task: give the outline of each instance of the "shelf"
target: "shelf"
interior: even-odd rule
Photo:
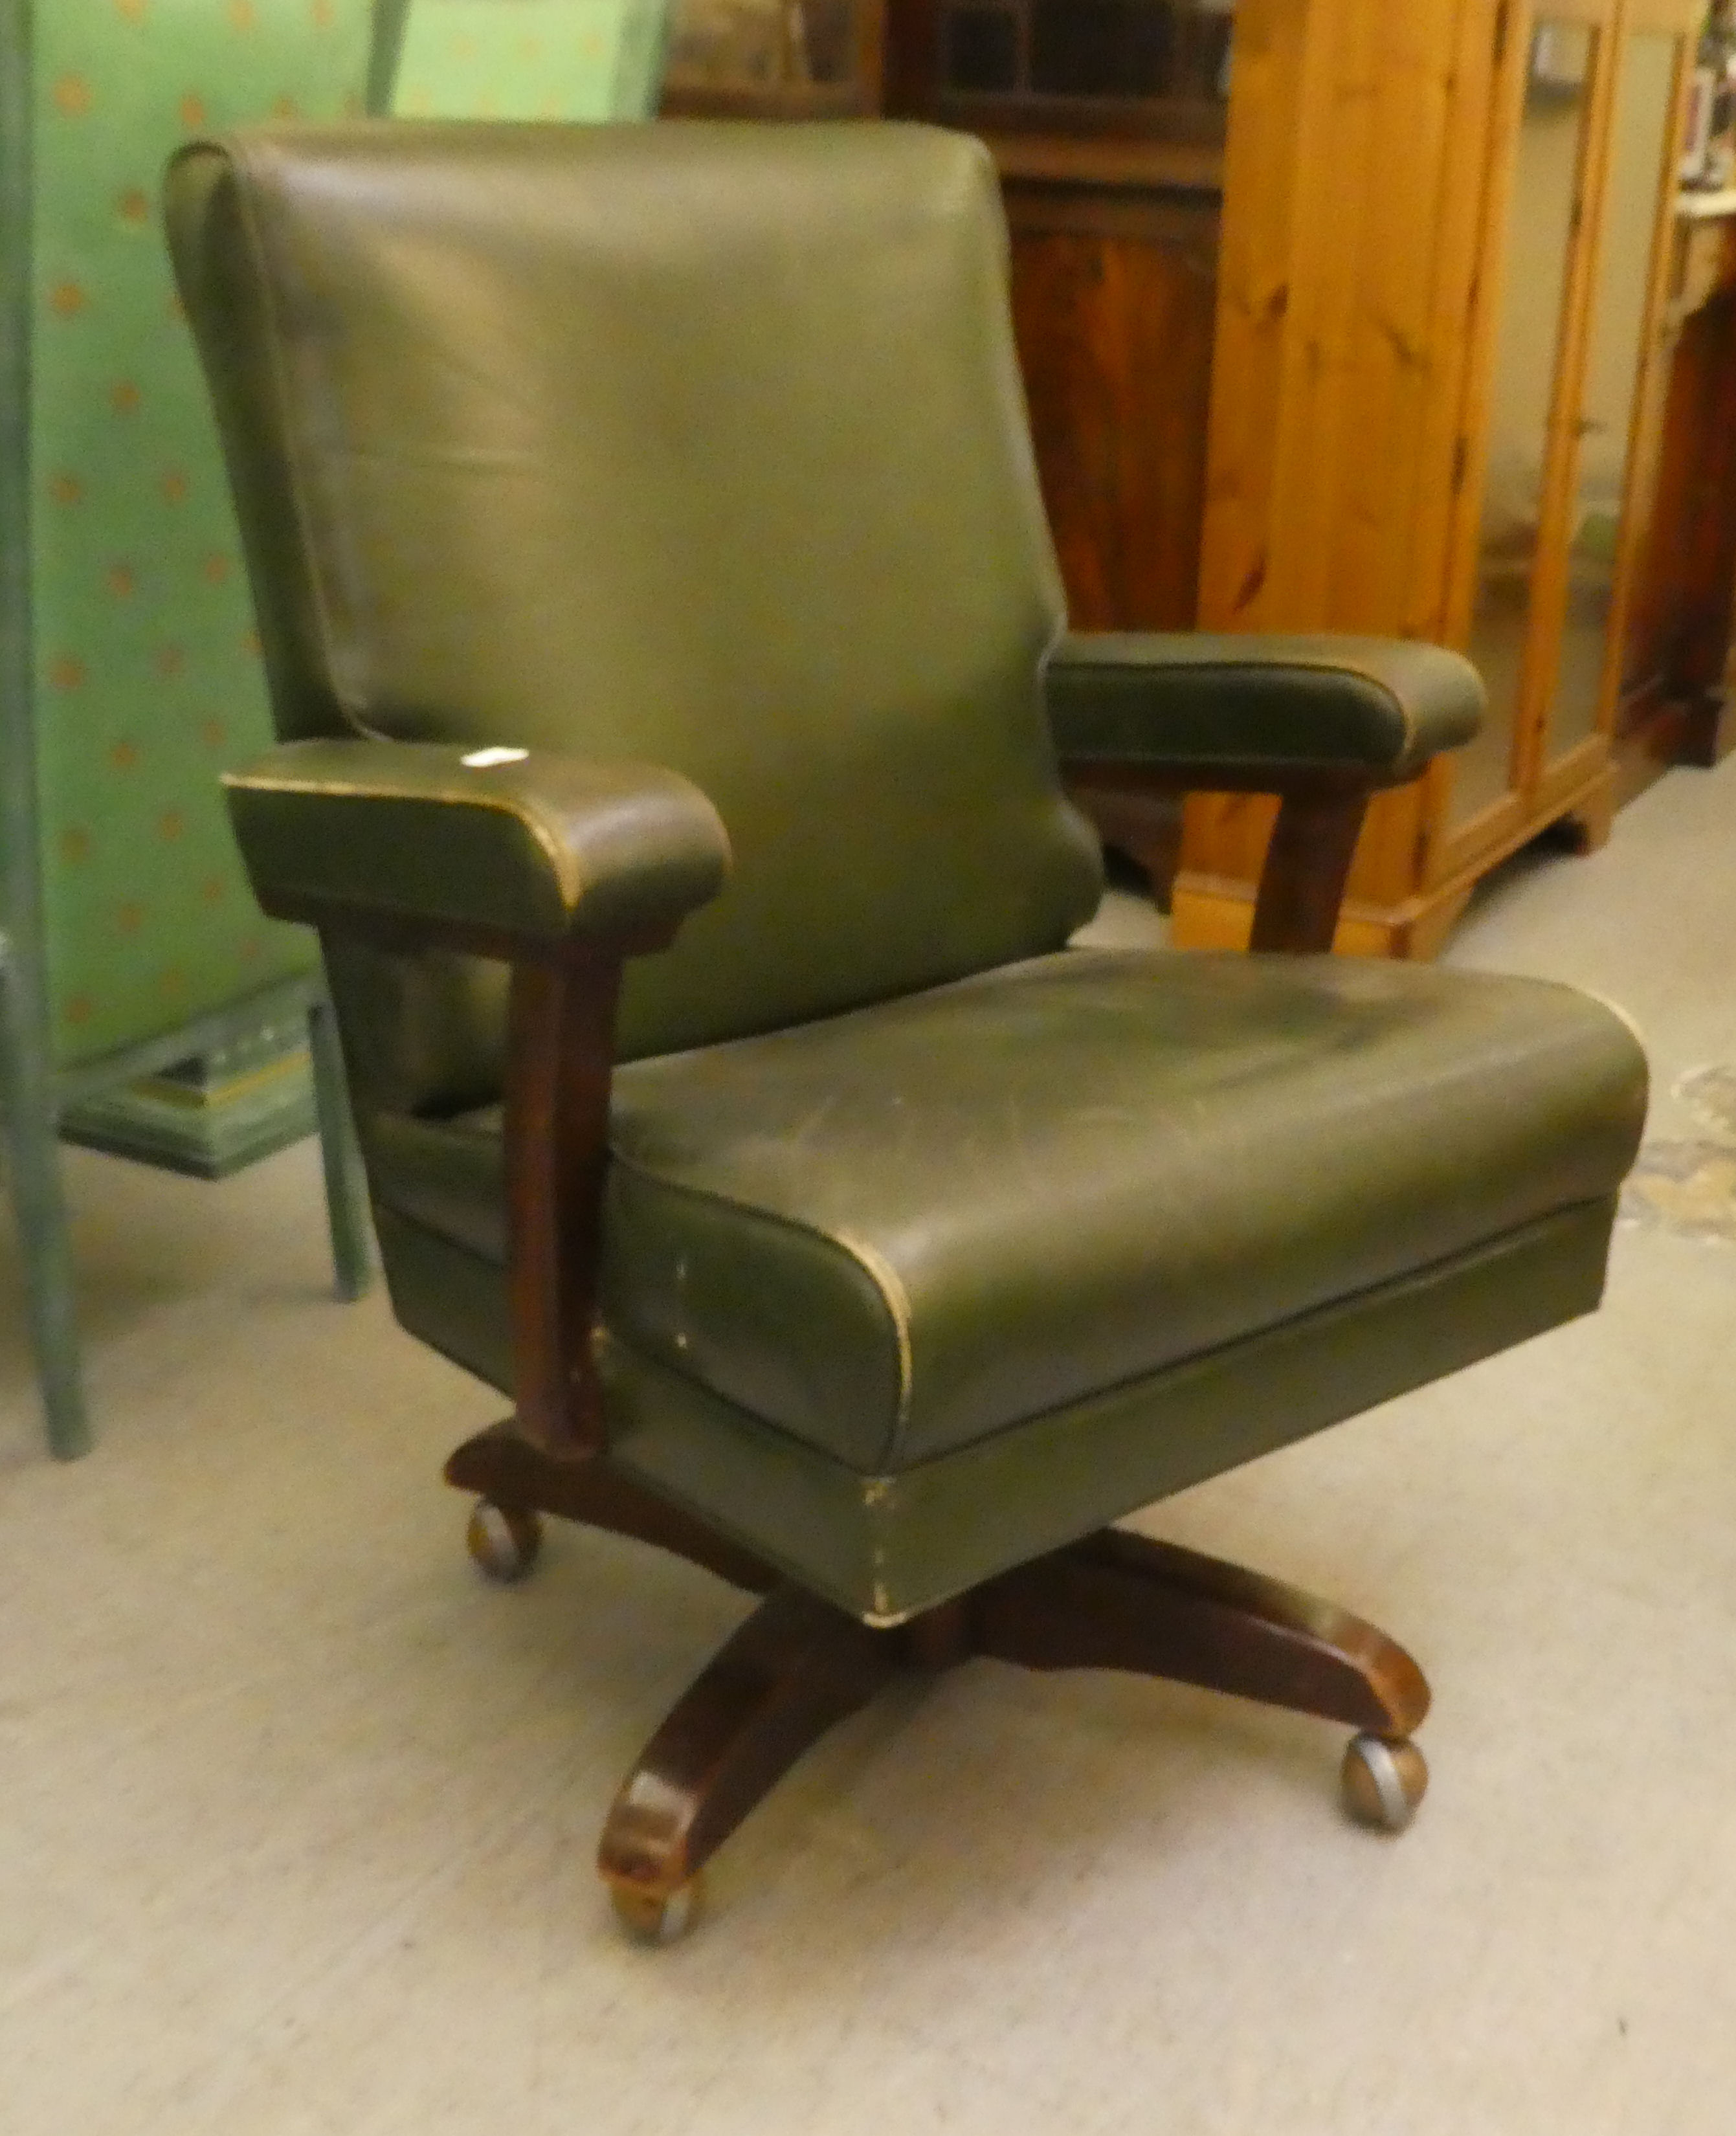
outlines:
[[[1157,190],[1220,195],[1223,188],[1224,151],[1216,145],[1121,136],[1069,136],[1030,133],[983,134],[1003,181],[1144,192]]]
[[[1717,191],[1701,192],[1685,191],[1678,195],[1676,206],[1677,219],[1686,221],[1704,221],[1736,217],[1736,187],[1727,187]]]

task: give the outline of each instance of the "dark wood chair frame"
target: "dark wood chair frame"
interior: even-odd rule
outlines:
[[[511,965],[505,1142],[516,1413],[457,1449],[446,1479],[482,1501],[472,1523],[472,1551],[494,1577],[517,1578],[531,1568],[544,1512],[659,1546],[764,1599],[681,1700],[623,1782],[603,1832],[599,1865],[624,1919],[656,1935],[685,1925],[698,1871],[755,1804],[826,1730],[861,1706],[900,1668],[938,1669],[980,1654],[1040,1669],[1109,1668],[1214,1687],[1343,1723],[1360,1732],[1345,1768],[1349,1807],[1368,1822],[1399,1829],[1422,1795],[1427,1771],[1409,1738],[1429,1705],[1426,1681],[1409,1654],[1374,1626],[1276,1581],[1137,1535],[1108,1529],[1013,1570],[892,1629],[874,1629],[815,1597],[611,1467],[594,1347],[615,1016],[623,963],[673,938],[540,944],[475,929],[395,923],[331,904],[279,901],[275,914],[402,951],[437,947],[503,959]],[[1259,892],[1253,946],[1296,953],[1328,949],[1371,779],[1262,770],[1235,783],[1283,795]],[[1186,784],[1190,771],[1115,767],[1130,788]]]

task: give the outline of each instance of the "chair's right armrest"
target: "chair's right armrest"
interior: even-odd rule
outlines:
[[[579,947],[657,945],[722,886],[731,861],[728,836],[710,800],[686,779],[651,765],[596,763],[548,754],[357,738],[287,744],[225,779],[230,812],[255,892],[267,913],[327,929],[394,935],[519,959],[544,959]]]
[[[1283,793],[1326,784],[1396,784],[1417,775],[1435,754],[1462,745],[1477,732],[1486,701],[1478,672],[1462,656],[1423,642],[1327,635],[1109,633],[1069,634],[1056,646],[1045,668],[1045,689],[1059,758],[1069,778],[1101,770],[1155,774],[1195,789]]]

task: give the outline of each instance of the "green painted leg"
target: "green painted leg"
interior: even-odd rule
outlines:
[[[365,107],[371,116],[390,116],[411,0],[375,0],[371,47]]]
[[[366,1192],[355,1137],[342,1052],[329,1004],[321,1002],[308,1009],[308,1032],[337,1297],[348,1303],[360,1298],[369,1288],[372,1267]]]
[[[29,1323],[51,1452],[67,1461],[90,1452],[92,1441],[81,1382],[70,1240],[48,1073],[32,1037],[17,979],[7,968],[5,946],[0,943],[0,1103],[4,1106],[12,1197],[23,1274]]]

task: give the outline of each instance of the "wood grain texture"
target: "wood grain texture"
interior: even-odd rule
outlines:
[[[1390,954],[1438,938],[1418,917],[1461,901],[1461,883],[1552,820],[1565,786],[1583,798],[1606,764],[1614,691],[1607,678],[1595,734],[1603,760],[1587,768],[1576,738],[1570,755],[1552,762],[1545,734],[1566,603],[1580,422],[1618,65],[1630,26],[1682,32],[1692,11],[1678,0],[1246,0],[1237,22],[1199,614],[1205,629],[1353,629],[1466,643],[1477,580],[1480,522],[1491,424],[1492,362],[1535,22],[1574,20],[1596,31],[1543,476],[1535,622],[1523,655],[1513,794],[1453,823],[1450,759],[1369,807],[1337,936],[1377,939]],[[1240,794],[1189,799],[1174,906],[1175,939],[1186,946],[1222,939],[1239,923],[1222,908],[1249,901],[1277,813],[1273,803]],[[1647,387],[1644,371],[1632,420],[1643,438]],[[1657,173],[1661,216],[1667,206],[1667,169]]]
[[[1178,207],[1132,196],[1009,182],[1006,199],[1012,231],[1013,310],[1040,479],[1066,587],[1071,621],[1077,629],[1187,629],[1195,621],[1215,302],[1216,202]]]
[[[1367,0],[1257,0],[1238,17],[1238,48],[1226,161],[1226,202],[1201,602],[1201,623],[1211,629],[1341,628],[1397,632],[1411,619],[1409,523],[1439,471],[1418,464],[1428,420],[1457,397],[1463,333],[1441,334],[1443,240],[1465,132],[1483,130],[1472,100],[1485,85],[1462,69],[1463,12],[1478,0],[1418,0],[1401,11]],[[1462,318],[1462,290],[1454,290],[1447,316]]]
[[[1261,0],[1238,26],[1201,582],[1201,626],[1219,629],[1342,629],[1439,637],[1447,601],[1452,501],[1464,465],[1459,443],[1483,183],[1481,100],[1489,90],[1493,7],[1438,0],[1395,11],[1354,0]],[[1399,905],[1432,871],[1438,774],[1373,800],[1348,881],[1350,899],[1377,909]],[[1201,794],[1189,800],[1183,836],[1182,878],[1256,879],[1278,812],[1270,801]],[[1177,898],[1178,939],[1191,943],[1198,898]]]
[[[1235,55],[1225,158],[1225,210],[1220,252],[1216,341],[1210,400],[1207,499],[1200,587],[1200,619],[1204,629],[1257,628],[1264,618],[1259,603],[1271,570],[1272,518],[1291,331],[1292,260],[1301,205],[1296,181],[1299,129],[1306,95],[1318,92],[1305,64],[1312,51],[1313,0],[1243,0],[1237,14]]]

